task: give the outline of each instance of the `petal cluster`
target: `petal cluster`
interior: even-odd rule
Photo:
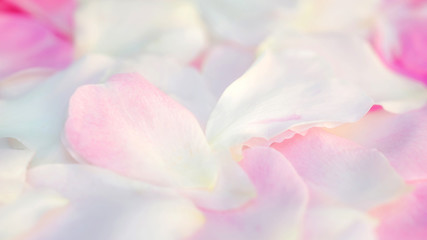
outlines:
[[[421,0],[246,0],[5,0],[0,2],[0,183],[0,240],[335,240],[427,240],[427,82],[427,1]]]

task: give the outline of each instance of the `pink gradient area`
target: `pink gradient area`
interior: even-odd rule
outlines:
[[[238,209],[225,211],[215,211],[203,210],[207,221],[201,229],[191,240],[235,239],[251,239],[255,240],[264,239],[281,239],[287,236],[297,236],[302,219],[308,200],[308,192],[305,185],[293,168],[291,164],[278,152],[271,148],[259,147],[245,150],[243,159],[239,164],[248,175],[255,186],[257,193],[257,197],[250,202]]]
[[[382,207],[373,211],[373,215],[379,219],[379,224],[377,231],[380,240],[420,240],[427,239],[427,180],[417,181],[409,183],[413,188],[412,192],[407,194],[406,196],[395,202]]]
[[[384,62],[392,69],[402,74],[415,79],[427,85],[427,14],[415,11],[422,8],[427,9],[427,1],[423,0],[401,1],[403,0],[391,0],[385,2],[385,8],[394,8],[394,12],[390,14],[389,19],[387,19],[390,30],[384,30],[378,29],[373,33],[372,40],[373,46]],[[392,41],[394,46],[384,47],[385,42]],[[386,33],[391,31],[391,36]]]
[[[0,12],[17,13],[23,13],[22,10],[13,5],[12,5],[6,1],[0,1]]]
[[[73,48],[71,42],[63,39],[54,34],[50,28],[44,25],[28,16],[20,14],[4,13],[0,13],[0,32],[4,33],[0,39],[0,78],[5,77],[13,73],[28,68],[37,67],[54,68],[56,69],[66,67],[73,59]]]
[[[45,24],[51,27],[56,33],[69,39],[71,39],[73,31],[74,23],[73,17],[77,4],[76,0],[3,0],[4,4],[6,4],[16,9],[18,9],[22,12],[33,17],[34,18],[39,20]]]
[[[81,86],[70,99],[69,117],[66,123],[66,138],[71,148],[82,160],[98,166],[112,170],[126,176],[162,185],[190,185],[194,187],[205,187],[210,184],[213,177],[211,173],[215,171],[213,166],[204,166],[211,160],[206,156],[210,150],[204,135],[195,117],[190,112],[139,75],[135,74],[119,74],[112,77],[106,84]]]

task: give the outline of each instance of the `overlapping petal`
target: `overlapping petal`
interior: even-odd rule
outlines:
[[[63,68],[70,64],[73,58],[73,49],[70,42],[59,37],[48,27],[33,19],[29,16],[18,14],[4,12],[0,12],[0,32],[5,34],[0,40],[0,80],[5,77],[17,71],[33,67]]]
[[[427,179],[427,160],[426,162],[427,150],[425,147],[427,143],[427,130],[425,124],[427,120],[427,107],[424,108],[403,114],[394,114],[381,110],[371,112],[361,120],[353,124],[347,124],[331,130],[332,133],[349,139],[369,148],[374,148],[379,150],[386,156],[390,163],[402,177],[409,181]]]
[[[408,190],[403,180],[393,169],[386,158],[378,151],[371,149],[366,149],[354,143],[325,132],[316,130],[311,130],[304,136],[295,136],[291,139],[280,143],[274,144],[273,147],[281,152],[292,164],[298,173],[315,193],[323,195],[330,198],[337,203],[342,203],[357,209],[367,210],[396,199]]]
[[[300,234],[302,220],[308,199],[308,192],[304,183],[295,171],[290,163],[279,153],[273,149],[261,147],[260,148],[248,149],[244,151],[244,159],[239,163],[252,180],[257,190],[257,197],[238,209],[226,211],[213,211],[205,210],[206,222],[202,228],[192,239],[255,239],[275,240],[284,239],[297,239]]]
[[[32,17],[41,21],[47,25],[51,27],[52,31],[59,35],[68,39],[72,39],[74,16],[74,12],[76,5],[76,0],[5,0],[6,3],[11,5],[19,9]]]

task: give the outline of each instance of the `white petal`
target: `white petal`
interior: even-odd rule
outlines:
[[[427,101],[427,88],[421,84],[395,73],[384,65],[366,42],[358,38],[340,34],[322,34],[300,35],[294,35],[283,33],[275,36],[265,43],[264,47],[279,50],[302,50],[315,52],[321,58],[343,83],[353,84],[362,89],[375,101],[375,104],[382,105],[386,110],[398,113],[418,108],[424,105]]]
[[[344,122],[350,122],[358,120],[368,111],[372,104],[370,99],[362,92],[346,84],[342,84],[336,75],[313,53],[305,51],[284,51],[274,54],[267,51],[252,66],[248,71],[225,90],[213,111],[207,125],[206,132],[209,141],[215,148],[237,146],[253,137],[272,138],[290,129],[300,132],[312,126],[325,126],[332,127]]]

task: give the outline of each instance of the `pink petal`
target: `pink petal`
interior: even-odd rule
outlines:
[[[405,185],[403,181],[389,164],[386,158],[376,150],[366,149],[354,143],[319,130],[310,130],[306,136],[296,136],[279,144],[273,144],[273,147],[280,151],[292,164],[298,173],[315,193],[322,194],[334,200],[359,209],[369,209],[397,198],[406,190]]]
[[[398,115],[381,110],[370,113],[357,123],[344,125],[331,131],[335,134],[352,140],[364,146],[371,148],[375,148],[382,152],[388,159],[390,163],[403,178],[409,181],[423,179],[427,179],[427,163],[426,159],[427,153],[427,128],[426,124],[427,118],[427,106],[422,109]]]
[[[63,68],[71,62],[73,55],[73,51],[71,43],[58,37],[47,27],[27,16],[15,14],[0,13],[0,32],[5,33],[0,40],[0,79],[17,71],[33,67]]]
[[[298,235],[302,218],[307,201],[307,191],[305,185],[293,168],[286,159],[273,149],[267,148],[255,148],[244,151],[244,158],[240,163],[255,185],[258,194],[257,198],[238,209],[234,210],[219,212],[205,210],[206,222],[204,226],[192,239],[208,240],[213,239],[252,239],[256,240],[263,239],[292,239]]]
[[[413,188],[413,192],[396,202],[378,209],[373,213],[378,219],[379,217],[380,224],[377,229],[379,240],[399,240],[403,239],[408,240],[418,240],[427,239],[427,181],[423,180],[423,181],[414,182],[410,183]]]
[[[26,12],[35,18],[40,19],[44,23],[48,25],[57,30],[58,33],[63,35],[70,39],[71,39],[73,30],[73,20],[74,12],[76,5],[76,0],[4,0],[9,3],[9,4],[18,8],[22,11]]]
[[[400,73],[416,79],[427,85],[427,16],[426,12],[427,8],[427,1],[421,0],[416,1],[398,0],[393,1],[386,1],[385,7],[382,10],[381,21],[377,26],[373,34],[373,44],[379,54],[390,67]]]
[[[81,159],[95,165],[110,169],[119,173],[130,177],[153,182],[157,184],[201,188],[212,187],[215,181],[217,168],[215,163],[209,156],[210,150],[203,133],[195,117],[186,109],[138,75],[134,74],[120,74],[114,76],[104,85],[89,85],[79,88],[72,97],[70,101],[69,116],[66,126],[66,137],[71,148]]]

